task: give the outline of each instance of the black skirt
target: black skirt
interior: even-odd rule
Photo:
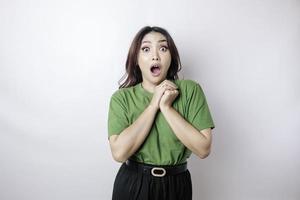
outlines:
[[[120,168],[116,176],[113,189],[112,200],[192,200],[192,184],[191,179],[190,172],[187,170],[181,173],[174,175],[167,175],[163,177],[156,177],[150,174],[145,174],[131,168],[124,163],[123,163]]]

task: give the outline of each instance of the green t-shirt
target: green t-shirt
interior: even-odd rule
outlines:
[[[159,109],[149,134],[142,145],[130,159],[140,162],[158,165],[173,165],[186,162],[187,158],[191,156],[191,151],[184,146],[174,133]],[[122,133],[121,132],[126,128],[132,124],[140,115],[150,103],[153,95],[142,87],[141,83],[139,83],[134,86],[127,88],[122,88],[116,91],[112,96],[110,100],[110,104],[108,116],[108,134],[109,136]],[[175,80],[173,81],[178,87],[179,95],[174,101],[172,105],[174,109],[181,114],[183,118],[193,125],[196,129],[201,130],[208,128],[214,128],[214,124],[202,89],[197,82],[190,80]]]

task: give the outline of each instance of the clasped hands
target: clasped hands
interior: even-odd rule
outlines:
[[[162,110],[168,108],[172,107],[172,104],[174,100],[175,100],[179,93],[177,89],[179,88],[172,82],[168,80],[165,80],[155,87],[153,97],[151,101],[151,105],[158,109]]]

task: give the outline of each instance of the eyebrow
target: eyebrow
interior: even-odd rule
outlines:
[[[167,42],[167,40],[163,39],[158,41],[159,43],[163,42]],[[149,41],[144,41],[141,43],[152,43]]]

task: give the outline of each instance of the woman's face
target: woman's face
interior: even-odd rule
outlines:
[[[171,63],[171,55],[169,51],[168,44],[165,36],[160,33],[156,32],[151,32],[146,34],[142,40],[141,46],[139,50],[138,57],[138,64],[142,74],[143,82],[147,82],[149,84],[153,85],[157,85],[165,79],[169,68]]]

